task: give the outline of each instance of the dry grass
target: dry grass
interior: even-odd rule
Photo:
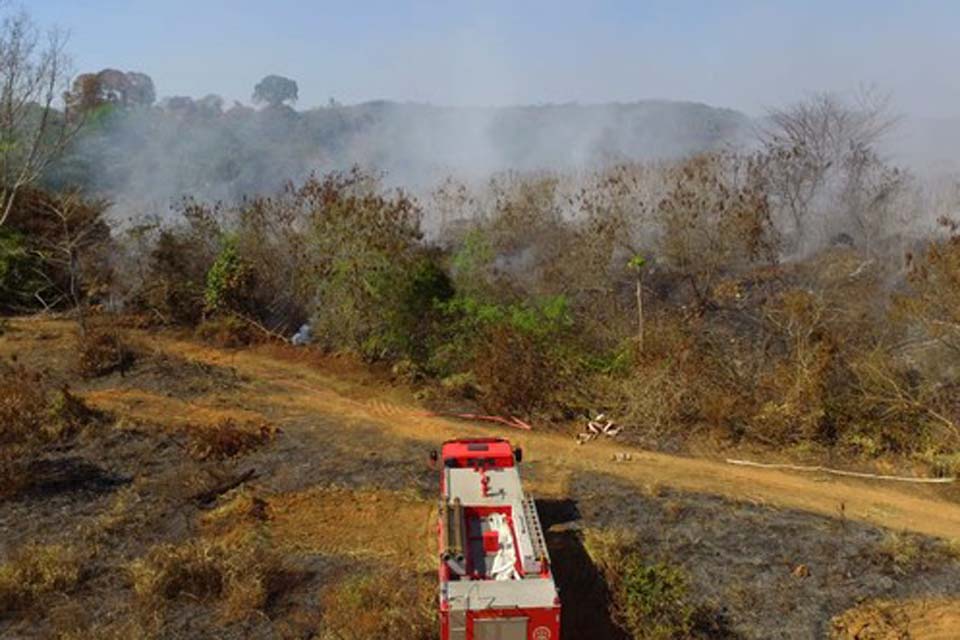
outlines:
[[[894,532],[889,534],[872,549],[872,559],[881,563],[890,574],[903,575],[928,570],[941,565],[960,561],[960,540],[927,540],[911,534]]]
[[[244,455],[272,441],[278,432],[277,428],[264,422],[250,422],[240,423],[230,418],[224,418],[210,426],[195,426],[183,430],[188,439],[187,450],[192,457],[199,460],[221,460]]]
[[[911,637],[908,631],[909,619],[902,611],[886,603],[869,603],[845,612],[832,620],[830,636],[831,640],[907,640]]]
[[[43,375],[20,365],[0,362],[0,498],[9,498],[31,483],[26,474],[31,461],[39,455],[44,446],[69,440],[85,429],[102,422],[106,416],[88,406],[65,387],[55,391],[50,390],[48,381]]]
[[[292,573],[286,565],[285,559],[254,533],[236,541],[195,539],[179,544],[163,544],[152,547],[145,556],[131,564],[130,570],[134,591],[145,613],[149,615],[168,602],[184,598],[219,604],[220,612],[225,621],[238,621],[262,611],[292,583],[288,578]]]
[[[123,373],[132,366],[136,358],[135,352],[126,344],[119,334],[113,331],[97,329],[91,329],[86,333],[78,336],[76,346],[76,368],[79,375],[85,378],[95,378],[105,376],[117,371]]]
[[[411,564],[417,569],[426,570],[435,566],[431,532],[436,523],[433,503],[402,492],[367,490],[350,490],[330,488],[274,496],[270,502],[271,532],[278,545],[309,553],[352,557],[362,560],[374,560],[379,564]],[[351,535],[344,535],[344,522],[351,522]],[[390,522],[389,530],[384,529],[383,522]]]
[[[366,640],[372,638],[392,638],[408,640],[433,640],[439,637],[436,604],[437,593],[435,575],[429,572],[412,575],[406,571],[397,571],[352,577],[328,589],[322,596],[323,619],[319,640]]]
[[[258,341],[260,336],[248,323],[234,316],[218,316],[203,321],[196,329],[196,336],[204,342],[220,348],[236,348],[248,346]]]
[[[83,579],[85,557],[73,547],[62,545],[50,545],[30,544],[19,549],[13,554],[8,562],[0,566],[0,619],[7,617],[16,617],[27,613],[30,609],[41,605],[45,597],[57,593],[68,593],[77,587]]]
[[[0,362],[0,444],[6,445],[23,443],[35,439],[45,425],[48,399],[42,376],[19,365]]]

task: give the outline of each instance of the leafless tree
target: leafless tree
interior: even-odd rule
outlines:
[[[56,101],[68,87],[68,58],[65,52],[66,35],[58,29],[43,33],[24,11],[7,14],[0,23],[0,226],[6,223],[18,192],[24,187],[35,183],[62,151],[80,126],[80,122],[72,121],[56,108]]]
[[[898,123],[898,118],[891,114],[889,97],[870,89],[863,89],[851,100],[846,100],[835,94],[819,93],[783,108],[771,110],[758,135],[764,149],[768,187],[782,213],[788,217],[793,228],[795,245],[811,241],[810,217],[836,205],[841,194],[850,202],[866,203],[872,196],[850,191],[867,186],[866,175],[883,164],[876,150],[877,144]],[[896,181],[884,180],[886,188]]]
[[[109,238],[109,230],[101,215],[105,207],[104,203],[87,201],[79,191],[71,191],[44,202],[45,213],[50,219],[51,232],[40,241],[39,254],[44,263],[66,276],[62,282],[49,281],[49,285],[63,297],[67,298],[74,308],[82,334],[86,334],[86,301],[89,283],[85,279],[86,267],[84,260],[96,248],[103,245]]]

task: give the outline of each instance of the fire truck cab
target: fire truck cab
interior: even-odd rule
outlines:
[[[439,562],[441,639],[446,640],[557,640],[560,636],[560,603],[541,526],[533,499],[523,493],[518,467],[523,451],[501,438],[451,440],[444,443],[438,455],[435,451],[430,457],[440,463]]]

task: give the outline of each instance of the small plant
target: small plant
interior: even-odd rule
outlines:
[[[200,460],[215,459],[219,460],[236,457],[252,451],[269,442],[275,437],[277,430],[274,426],[264,423],[249,423],[241,425],[228,417],[211,426],[192,426],[186,431],[188,438],[187,449],[191,456]]]
[[[57,593],[68,593],[80,583],[84,576],[82,555],[74,548],[61,545],[50,545],[30,544],[15,551],[8,562],[0,566],[0,619],[22,615],[34,606],[40,605],[45,597]]]
[[[885,565],[889,572],[899,575],[903,575],[911,572],[918,568],[924,561],[924,550],[916,538],[906,533],[891,533],[885,537],[883,541],[878,544],[875,550],[877,558]]]
[[[47,402],[46,390],[43,379],[40,375],[21,366],[0,362],[0,444],[7,445],[27,442],[36,438],[44,425]]]
[[[77,371],[82,377],[89,378],[103,377],[117,371],[124,373],[132,366],[136,358],[135,354],[117,333],[107,331],[91,330],[78,336],[77,351]]]
[[[37,445],[47,442],[55,442],[71,437],[82,429],[103,419],[104,415],[88,406],[65,387],[51,394],[46,379],[38,373],[19,365],[11,365],[0,362],[0,446]]]
[[[247,346],[255,342],[258,336],[247,322],[233,315],[222,315],[206,319],[196,328],[196,335],[205,342],[221,348],[237,348]]]
[[[618,617],[623,627],[635,638],[665,639],[690,637],[695,609],[689,602],[687,578],[679,568],[665,563],[647,564],[640,555],[634,552],[627,555],[615,593],[618,603]]]
[[[250,306],[254,283],[254,269],[240,256],[235,239],[227,237],[219,254],[207,273],[204,295],[205,309],[208,313],[223,311],[241,311]]]
[[[635,640],[677,640],[702,637],[725,637],[724,622],[707,607],[695,605],[690,595],[687,576],[679,567],[665,562],[648,562],[636,549],[636,539],[628,532],[616,530],[589,530],[584,533],[584,546],[606,581],[611,597],[611,612],[615,621]]]

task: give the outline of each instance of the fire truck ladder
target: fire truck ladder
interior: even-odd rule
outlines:
[[[549,561],[546,543],[543,537],[542,529],[534,499],[529,495],[524,497],[522,504],[523,514],[528,526],[535,557],[545,563]]]

